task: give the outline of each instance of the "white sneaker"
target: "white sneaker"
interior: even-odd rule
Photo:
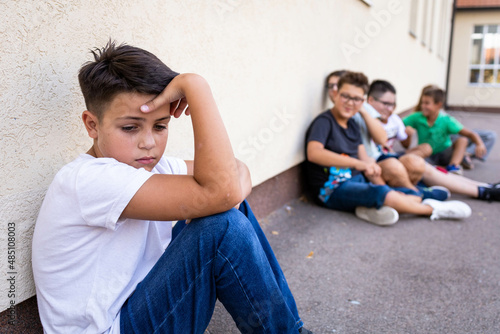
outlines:
[[[463,202],[459,201],[448,201],[444,202],[431,199],[426,199],[422,201],[422,205],[423,204],[431,206],[433,209],[432,215],[430,217],[431,220],[442,219],[440,218],[455,219],[460,219],[467,218],[471,216],[471,210],[470,206]]]
[[[395,224],[398,220],[399,216],[398,212],[394,209],[390,207],[386,206],[382,206],[380,209],[363,207],[360,206],[355,208],[355,213],[357,217],[364,220],[377,225],[384,226]]]

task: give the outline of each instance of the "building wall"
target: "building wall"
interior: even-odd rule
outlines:
[[[484,10],[466,12],[458,11],[456,14],[450,66],[450,76],[448,92],[448,105],[452,106],[456,109],[477,110],[484,108],[500,109],[500,84],[495,87],[489,86],[473,85],[469,84],[469,66],[472,46],[471,37],[475,25],[500,24],[500,10],[496,10],[482,11]]]
[[[54,0],[30,1],[0,1],[1,18],[0,23],[0,99],[2,103],[0,129],[2,135],[0,149],[0,247],[3,254],[9,251],[9,234],[15,245],[15,261],[8,264],[5,254],[0,264],[2,274],[15,280],[0,279],[0,310],[6,309],[12,301],[18,303],[35,294],[31,270],[31,241],[35,220],[45,192],[57,170],[90,147],[91,142],[86,135],[80,119],[84,106],[77,82],[77,72],[82,63],[91,59],[88,50],[94,47],[102,47],[110,38],[144,48],[156,54],[176,71],[199,73],[208,79],[228,130],[237,157],[249,165],[255,186],[303,161],[303,135],[309,123],[323,108],[322,92],[324,77],[333,70],[342,68],[363,71],[372,79],[384,78],[393,82],[399,90],[398,108],[404,110],[416,103],[420,88],[429,82],[444,84],[447,57],[440,57],[420,40],[409,35],[410,1],[387,0],[375,1],[371,7],[359,0],[331,0],[327,1],[285,0],[264,1],[218,0],[207,2],[192,0],[104,0],[98,1]],[[167,154],[192,159],[193,147],[189,117],[170,122],[170,136]],[[438,30],[427,29],[428,36],[436,35],[433,43],[437,46]],[[15,292],[15,298],[7,297],[13,288]],[[420,20],[418,31],[425,25]],[[424,16],[420,3],[420,18]]]

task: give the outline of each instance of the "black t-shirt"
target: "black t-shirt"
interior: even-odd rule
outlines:
[[[315,118],[309,127],[306,133],[305,147],[306,165],[306,181],[310,192],[312,196],[318,196],[321,188],[325,187],[327,182],[334,184],[344,181],[352,176],[359,174],[359,171],[344,168],[340,169],[333,166],[321,166],[309,161],[307,155],[307,144],[311,141],[317,141],[323,144],[326,149],[336,153],[347,155],[354,158],[358,158],[358,149],[362,141],[359,127],[351,117],[348,121],[346,130],[339,125],[329,109]],[[348,172],[351,174],[345,177]]]

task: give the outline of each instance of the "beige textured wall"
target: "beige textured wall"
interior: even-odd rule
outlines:
[[[37,213],[45,192],[56,171],[91,146],[80,120],[84,105],[80,94],[76,75],[81,64],[90,59],[87,49],[105,44],[109,37],[152,51],[177,71],[201,73],[210,83],[227,127],[237,156],[249,165],[255,186],[302,161],[303,134],[311,119],[322,110],[322,90],[324,77],[332,70],[343,68],[365,71],[370,79],[385,78],[394,82],[399,90],[399,108],[404,109],[415,103],[420,88],[430,82],[444,83],[445,62],[408,33],[409,1],[386,0],[369,7],[359,0],[310,1],[306,0],[213,0],[147,0],[31,1],[0,1],[0,70],[1,130],[0,191],[0,277],[8,276],[10,271],[15,271],[15,302],[19,303],[34,294],[30,261],[31,238]],[[192,158],[192,141],[184,139],[191,135],[189,118],[171,122],[171,136],[166,153],[186,158]],[[16,259],[12,270],[7,262],[8,240],[8,223],[15,223]],[[6,279],[0,279],[0,310],[6,309],[12,299],[8,296],[11,285]]]
[[[454,106],[481,107],[500,107],[500,87],[484,87],[469,84],[469,65],[471,57],[471,50],[472,46],[471,35],[474,30],[474,25],[500,24],[500,11],[494,11],[457,12],[455,22],[452,57],[451,60],[450,79],[448,95],[448,104]]]

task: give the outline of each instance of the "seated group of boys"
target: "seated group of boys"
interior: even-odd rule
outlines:
[[[466,203],[459,201],[447,201],[451,192],[489,201],[500,201],[500,186],[472,180],[461,175],[461,163],[472,169],[471,157],[485,160],[495,141],[496,133],[484,130],[479,134],[466,128],[454,118],[441,110],[444,100],[444,90],[432,85],[424,87],[416,111],[402,120],[394,112],[396,104],[396,91],[393,85],[383,80],[376,80],[369,86],[367,77],[361,73],[346,71],[336,71],[327,76],[325,88],[333,104],[332,108],[317,116],[307,130],[305,146],[306,164],[305,170],[309,195],[319,204],[331,209],[354,212],[360,218],[378,225],[391,225],[398,221],[400,213],[406,213],[427,216],[433,220],[442,218],[461,219],[471,215],[471,209]],[[405,152],[394,152],[394,143],[399,140],[404,147],[409,149]],[[409,148],[415,133],[419,136],[417,147]]]

